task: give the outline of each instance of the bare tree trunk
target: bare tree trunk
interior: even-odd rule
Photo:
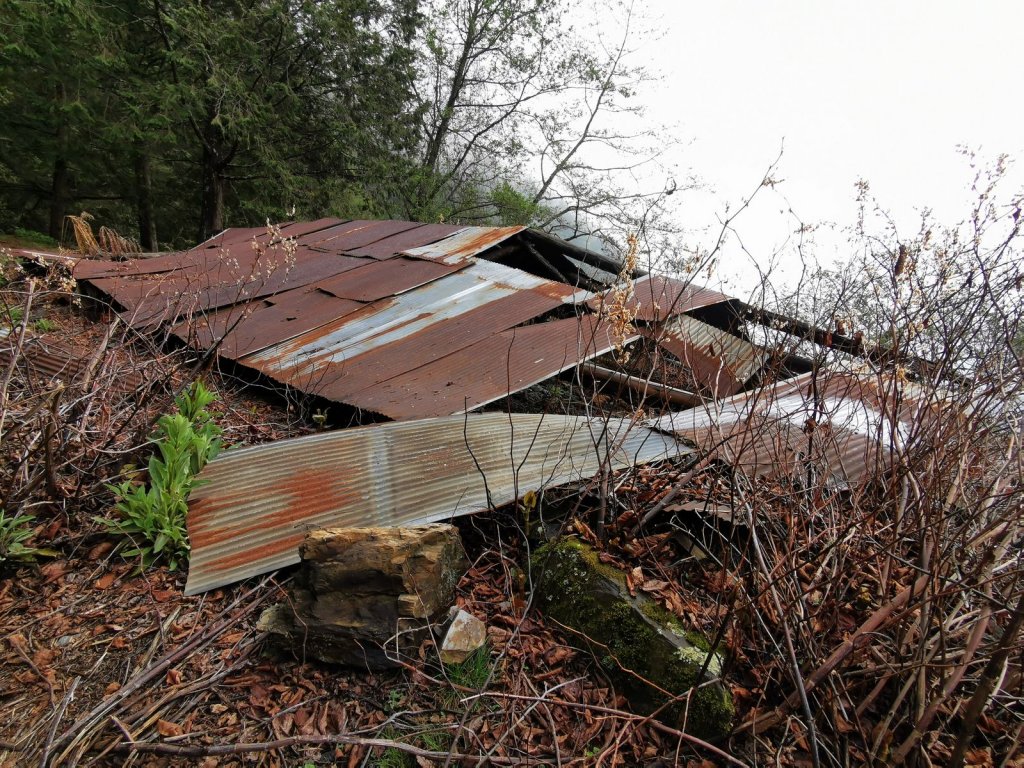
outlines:
[[[224,229],[224,199],[226,183],[223,172],[214,153],[204,146],[202,168],[202,194],[200,220],[199,240],[203,241],[218,233]]]
[[[134,155],[135,177],[135,200],[139,234],[139,242],[144,250],[154,252],[159,250],[154,209],[152,199],[150,164],[149,154],[140,143],[136,143]]]
[[[56,156],[54,161],[49,210],[49,229],[48,234],[55,239],[59,240],[71,195],[70,173],[67,160],[67,151],[69,136],[69,127],[66,117],[61,116],[57,125],[56,138]],[[62,106],[65,99],[65,90],[62,82],[57,89],[56,98],[58,105]]]

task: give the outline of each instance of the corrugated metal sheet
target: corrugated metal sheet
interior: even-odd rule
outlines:
[[[398,257],[383,261],[376,261],[317,283],[317,288],[342,298],[363,302],[371,302],[389,296],[397,295],[455,272],[459,268],[436,262],[404,257]]]
[[[584,316],[516,327],[498,334],[493,334],[459,351],[400,375],[375,383],[359,392],[347,394],[345,400],[365,409],[399,419],[423,418],[441,412],[459,413],[479,407],[546,380],[586,359],[603,354],[617,346],[609,327],[592,314]],[[461,382],[472,381],[469,391]]]
[[[385,238],[371,244],[346,251],[349,255],[363,256],[378,259],[388,259],[407,250],[433,243],[460,230],[460,226],[444,224],[420,224],[414,228]]]
[[[479,407],[608,350],[607,335],[594,317],[515,330],[566,304],[577,304],[592,298],[586,291],[476,256],[506,241],[514,248],[523,227],[460,227],[409,222],[325,219],[282,227],[282,237],[295,234],[294,247],[285,247],[263,228],[230,230],[185,253],[134,261],[81,263],[75,274],[112,298],[135,327],[169,326],[184,343],[205,349],[217,345],[217,353],[300,390],[398,419],[446,415]],[[679,311],[723,298],[663,277],[637,281],[637,304],[641,318],[657,317],[661,304]]]
[[[511,502],[526,492],[592,477],[607,463],[616,469],[688,453],[669,437],[623,420],[591,420],[581,417],[493,414],[479,414],[363,427],[228,451],[209,464],[199,476],[203,483],[189,499],[188,531],[192,548],[186,594],[194,594],[298,562],[298,546],[307,530],[333,526],[397,526],[444,520]]]
[[[436,260],[449,265],[455,265],[463,263],[469,259],[523,231],[526,227],[514,226],[512,227],[467,227],[433,244],[406,250],[405,255],[425,259]]]
[[[650,275],[634,281],[632,295],[626,305],[634,313],[637,320],[650,323],[664,321],[692,310],[730,300],[728,296],[697,285],[661,275]],[[598,308],[603,304],[604,296],[598,296],[591,300],[591,307]]]
[[[502,355],[477,357],[475,371],[464,370],[444,372],[449,356],[543,314],[572,299],[575,290],[498,264],[478,261],[460,271],[407,292],[371,304],[337,320],[256,353],[240,357],[239,362],[260,371],[278,381],[321,396],[400,419],[423,415],[424,402],[392,402],[365,391],[436,362],[427,372],[439,371],[426,379],[442,378],[459,392],[456,408],[439,399],[426,415],[456,413],[489,402],[515,390],[506,388],[496,395],[495,380],[508,381],[508,372]],[[548,378],[567,367],[559,358],[538,356],[530,377],[544,365],[549,366],[541,378]],[[565,339],[559,338],[558,353],[566,349]],[[374,407],[388,401],[387,411]],[[497,342],[507,347],[509,343],[502,338]]]
[[[79,382],[88,369],[94,352],[90,351],[86,356],[82,356],[78,351],[59,345],[44,342],[39,339],[30,338],[26,340],[17,357],[17,368],[38,382],[42,379],[59,379],[69,385]],[[116,376],[111,377],[110,383],[114,391],[123,392],[141,391],[145,387],[147,378],[143,370],[134,369],[128,370],[118,370]],[[5,332],[0,338],[0,353],[0,369],[6,369],[14,356],[14,336]],[[109,359],[100,362],[109,364]],[[96,373],[102,373],[102,366]]]
[[[719,397],[734,395],[762,366],[765,354],[763,350],[725,331],[685,315],[680,315],[667,323],[647,331],[647,335],[685,364],[692,372],[697,383]]]
[[[418,227],[416,222],[385,220],[357,220],[342,223],[330,228],[317,232],[315,236],[303,239],[304,243],[328,252],[343,253],[368,246],[381,240]],[[388,254],[383,258],[390,258],[394,253]]]
[[[719,402],[710,401],[700,408],[668,414],[655,422],[657,427],[694,442],[698,447],[751,474],[805,478],[809,470],[842,484],[856,484],[877,471],[889,467],[892,446],[906,435],[912,424],[939,405],[907,398],[906,384],[900,386],[900,398],[886,380],[874,375],[822,371],[815,374],[807,374]]]

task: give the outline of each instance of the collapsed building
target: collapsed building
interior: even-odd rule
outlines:
[[[141,332],[165,335],[236,371],[339,405],[365,426],[228,451],[209,465],[191,503],[188,523],[192,554],[187,591],[193,594],[298,561],[298,544],[310,527],[415,524],[445,519],[513,501],[527,491],[578,481],[604,471],[685,455],[712,456],[751,473],[796,477],[811,471],[841,484],[857,483],[888,460],[894,442],[924,404],[903,398],[894,408],[884,378],[847,366],[846,370],[822,369],[799,349],[806,339],[856,359],[860,342],[757,309],[733,297],[670,276],[623,272],[622,265],[605,254],[528,228],[323,219],[262,229],[230,229],[188,251],[120,261],[83,259],[73,268],[76,280]],[[591,400],[560,412],[522,394],[558,381],[595,381],[622,404],[599,415]],[[767,329],[795,341],[791,345],[772,344]]]

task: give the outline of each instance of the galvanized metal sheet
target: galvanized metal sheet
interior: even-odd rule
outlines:
[[[316,382],[317,393],[332,398],[330,385],[341,380],[347,368],[356,369],[355,361],[359,356],[432,330],[441,334],[443,347],[450,352],[476,339],[456,334],[452,321],[477,309],[472,327],[460,326],[477,338],[504,330],[554,308],[573,295],[573,289],[523,272],[487,262],[477,262],[460,271],[400,295],[377,302],[354,314],[240,360],[245,365],[256,368],[276,379],[304,389]],[[413,342],[402,347],[403,355],[394,355],[394,365],[406,365],[410,346],[418,346]],[[436,352],[431,349],[429,359],[436,357]],[[392,369],[390,375],[402,372]],[[508,300],[495,306],[500,299]]]
[[[313,286],[305,286],[258,301],[235,305],[212,312],[198,314],[174,326],[173,333],[187,344],[206,349],[219,342],[218,354],[234,359],[267,348],[331,321],[348,315],[364,306],[361,302],[338,298]]]
[[[720,329],[685,315],[681,315],[666,323],[647,331],[647,335],[682,362],[692,371],[697,384],[707,389],[719,398],[735,394],[763,365],[764,351],[748,342]]]
[[[447,237],[432,244],[406,250],[403,254],[411,257],[435,260],[451,265],[463,264],[469,259],[522,232],[526,228],[521,226],[512,227],[467,227]]]
[[[391,379],[440,360],[468,346],[493,337],[502,329],[530,319],[557,306],[553,299],[527,291],[494,300],[432,323],[430,314],[411,316],[408,332],[401,328],[393,328],[376,338],[365,338],[362,344],[352,346],[343,358],[324,362],[313,362],[296,369],[289,378],[280,380],[327,398],[365,407],[355,393],[381,385]],[[472,403],[478,402],[473,393],[481,381],[472,377],[455,378],[454,374],[445,380],[458,384]],[[448,410],[444,403],[438,402],[436,409],[426,415],[446,415],[459,409]],[[483,373],[493,361],[486,359],[479,360],[479,373]],[[363,323],[365,313],[351,315],[352,324]],[[276,378],[281,372],[262,368],[269,375]],[[396,304],[393,298],[387,308],[394,309]]]
[[[358,407],[399,420],[460,413],[480,407],[555,376],[583,361],[608,352],[617,345],[608,325],[592,314],[580,317],[556,320],[518,327],[496,334],[489,334],[474,344],[397,376],[369,384],[360,391],[346,391],[341,399]]]
[[[535,338],[535,355],[508,330],[541,317],[564,303],[576,304],[592,297],[585,291],[474,256],[523,232],[523,227],[486,228],[394,222],[321,220],[287,225],[283,232],[298,235],[297,250],[272,243],[264,229],[230,230],[187,253],[137,263],[96,265],[87,270],[93,285],[115,300],[131,323],[143,329],[170,323],[175,334],[189,344],[207,349],[219,343],[218,353],[301,390],[401,418],[424,414],[445,415],[490,402],[592,356],[576,337],[580,331],[596,332],[596,320],[577,321],[522,331],[522,338]],[[418,381],[437,397],[432,410],[423,396],[403,405],[399,393]],[[676,284],[659,278],[658,286],[670,293]],[[683,306],[693,307],[697,294],[690,291]],[[254,249],[249,245],[254,237],[268,246]],[[641,297],[650,280],[638,282]],[[445,373],[446,365],[459,371]],[[606,338],[597,347],[607,349]]]
[[[690,440],[738,468],[759,475],[799,476],[811,470],[832,475],[837,483],[856,484],[877,470],[888,467],[894,442],[903,438],[928,405],[904,398],[898,408],[882,380],[875,376],[863,376],[849,373],[823,372],[807,374],[719,402],[710,401],[701,408],[669,414],[656,421],[655,426]]]
[[[592,420],[581,417],[505,414],[482,414],[386,424],[327,433],[225,452],[206,467],[189,501],[188,528],[192,548],[186,594],[195,594],[298,562],[298,547],[307,530],[333,526],[398,526],[445,520],[511,502],[529,490],[537,490],[590,478],[606,465],[617,469],[688,453],[671,438],[624,420]]]

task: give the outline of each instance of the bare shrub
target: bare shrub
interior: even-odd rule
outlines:
[[[977,205],[960,225],[943,228],[924,215],[919,232],[905,237],[862,187],[862,215],[852,237],[853,259],[841,268],[818,273],[783,302],[783,308],[827,332],[858,340],[862,355],[840,353],[795,335],[761,328],[759,342],[778,356],[802,355],[811,370],[803,391],[810,393],[813,413],[799,426],[807,445],[831,439],[822,427],[869,435],[877,451],[857,480],[844,482],[807,455],[796,456],[799,471],[783,476],[751,472],[733,462],[728,475],[733,509],[749,525],[749,535],[736,534],[730,544],[737,557],[723,563],[729,613],[720,633],[752,663],[757,693],[751,715],[740,727],[777,759],[797,746],[810,752],[815,764],[842,765],[849,753],[857,762],[960,765],[971,748],[1003,756],[1005,766],[1020,745],[1022,582],[1022,400],[1021,198],[999,202],[998,187],[1006,165],[1001,161],[977,177]],[[868,423],[835,411],[826,393],[838,375],[863,382],[856,395],[876,417]],[[745,439],[765,450],[764,425],[750,421]],[[772,461],[779,467],[794,465],[781,440]],[[983,737],[978,728],[983,710],[989,719]]]

